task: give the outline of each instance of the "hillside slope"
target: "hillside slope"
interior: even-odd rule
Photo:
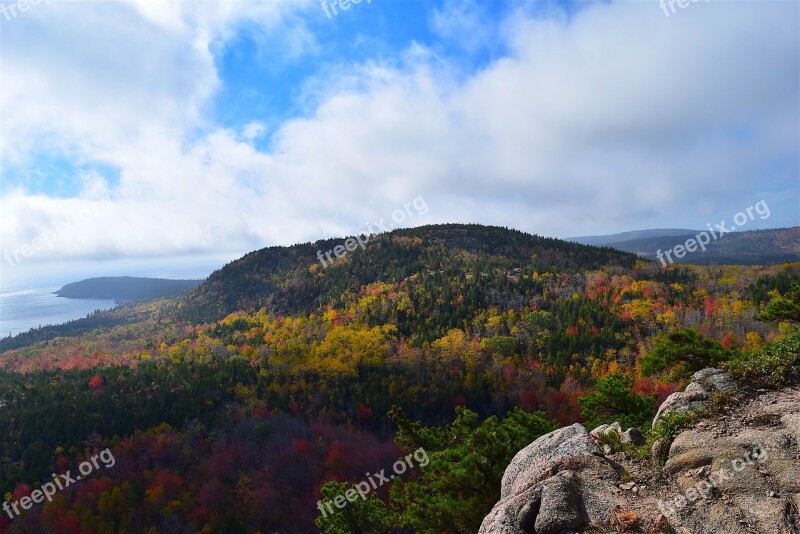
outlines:
[[[610,266],[631,268],[637,259],[634,255],[606,248],[597,248],[529,234],[504,228],[477,225],[447,224],[399,230],[371,237],[364,250],[359,248],[324,268],[318,257],[318,250],[324,253],[345,242],[346,238],[321,241],[287,247],[271,247],[250,253],[215,272],[189,294],[184,305],[183,318],[197,322],[218,320],[235,311],[250,311],[265,307],[277,313],[295,313],[312,311],[324,305],[337,305],[343,293],[356,291],[363,286],[378,281],[390,283],[402,281],[418,275],[440,273],[445,277],[463,277],[465,272],[486,277],[501,271],[511,276],[515,270],[524,266],[546,271],[572,272]]]

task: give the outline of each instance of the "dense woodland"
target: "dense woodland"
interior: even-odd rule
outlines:
[[[121,307],[63,327],[44,329],[3,341],[0,356],[0,490],[13,502],[102,449],[110,446],[117,461],[14,520],[0,515],[0,532],[472,532],[499,495],[499,478],[514,452],[537,437],[565,423],[622,421],[645,428],[660,401],[683,386],[693,369],[738,361],[743,372],[756,372],[752,361],[787,361],[784,355],[798,353],[800,262],[763,266],[687,265],[664,268],[626,253],[532,236],[511,230],[471,225],[442,225],[377,235],[369,244],[324,269],[315,255],[342,242],[337,240],[256,251],[221,269],[186,296]],[[330,517],[321,517],[316,501],[330,498],[422,446],[431,455],[430,465],[410,472]],[[783,376],[794,379],[792,362]]]

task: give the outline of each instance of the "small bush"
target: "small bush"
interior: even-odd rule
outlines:
[[[656,414],[655,399],[656,395],[644,396],[632,392],[633,378],[617,373],[603,377],[597,381],[597,390],[581,398],[581,415],[587,420],[586,425],[590,428],[604,424],[608,424],[618,421],[624,428],[635,427],[645,428]]]
[[[612,452],[617,452],[622,451],[624,447],[620,440],[621,436],[620,433],[613,429],[608,429],[605,431],[601,432],[597,435],[597,439],[598,443],[602,446],[607,445],[610,447]]]
[[[647,376],[651,376],[666,372],[671,381],[677,381],[689,377],[695,372],[707,367],[716,367],[722,362],[735,358],[737,351],[728,350],[722,346],[720,342],[705,337],[692,329],[685,329],[669,334],[659,339],[655,348],[644,357],[641,361],[642,372]]]
[[[800,327],[796,327],[780,340],[766,346],[759,352],[749,355],[744,355],[723,365],[735,378],[743,383],[755,386],[773,389],[793,384],[800,383]]]
[[[697,420],[706,414],[700,411],[686,411],[684,412],[670,412],[663,415],[659,420],[655,428],[651,430],[650,435],[654,437],[653,441],[659,438],[663,438],[672,441],[681,431],[691,428]]]
[[[634,455],[637,459],[644,460],[650,458],[652,449],[656,441],[662,439],[667,443],[671,443],[678,434],[684,430],[691,428],[697,420],[706,415],[706,412],[700,411],[688,411],[684,412],[670,412],[663,415],[659,420],[655,427],[647,431],[645,444],[634,451]],[[662,464],[667,458],[662,458],[660,460]]]

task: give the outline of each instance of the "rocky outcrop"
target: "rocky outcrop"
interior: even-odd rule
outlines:
[[[675,412],[702,411],[708,408],[707,402],[715,392],[728,395],[735,393],[738,388],[736,382],[725,372],[719,369],[709,368],[697,372],[693,375],[690,383],[684,391],[673,393],[660,406],[651,426],[655,427],[658,422],[666,413]]]
[[[671,481],[659,505],[674,531],[680,534],[706,532],[710,534],[763,532],[780,534],[800,533],[800,452],[798,448],[800,412],[800,389],[785,389],[780,391],[766,392],[731,409],[716,420],[705,420],[677,436],[671,445],[664,471]]]
[[[678,434],[672,442],[663,443],[665,464],[660,467],[627,452],[614,452],[600,447],[613,437],[639,444],[643,437],[632,428],[624,432],[619,423],[596,428],[591,432],[579,424],[559,429],[534,441],[514,457],[502,480],[501,499],[484,521],[479,532],[500,534],[594,532],[675,532],[679,534],[766,533],[787,534],[800,532],[800,388],[787,388],[777,391],[761,391],[751,397],[736,394],[741,389],[730,376],[716,368],[697,372],[684,392],[672,396],[653,421],[672,411],[706,410],[714,392],[737,400]]]
[[[620,481],[616,466],[603,455],[599,447],[582,425],[575,424],[542,436],[516,455],[507,469],[502,480],[501,500],[484,520],[480,533],[516,534],[530,532],[555,534],[567,531],[578,531],[591,525],[610,524],[612,511],[626,504],[614,485]]]
[[[601,425],[590,432],[590,436],[594,439],[599,440],[615,440],[625,445],[640,445],[644,443],[645,439],[642,433],[636,428],[629,428],[625,431],[619,422]]]

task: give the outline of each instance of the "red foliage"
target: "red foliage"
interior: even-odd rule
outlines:
[[[578,399],[580,392],[576,391],[572,392],[566,391],[551,391],[546,412],[551,417],[555,419],[562,427],[582,420],[580,414],[580,405]],[[572,387],[566,380],[562,386],[562,390]]]
[[[727,349],[731,348],[732,347],[736,344],[736,340],[734,334],[729,332],[722,338],[720,342],[723,347]]]
[[[567,395],[565,393],[558,391],[554,391],[551,395],[550,399],[552,406],[557,407],[564,403],[566,399]]]
[[[164,489],[167,500],[174,500],[184,488],[184,483],[182,478],[178,475],[166,469],[162,469],[157,472],[152,483],[151,487],[161,487]]]
[[[631,392],[646,396],[656,394],[656,402],[658,406],[663,403],[669,395],[680,389],[680,384],[664,383],[658,383],[649,378],[645,377],[636,379]]]
[[[713,315],[715,310],[716,302],[715,298],[712,296],[704,296],[704,309],[707,316]]]
[[[53,520],[52,527],[52,534],[79,534],[81,531],[79,520],[73,516],[67,515],[61,515]]]
[[[96,391],[103,387],[103,380],[101,376],[99,375],[95,375],[89,380],[88,385],[88,386],[91,390]]]
[[[668,384],[657,384],[656,387],[657,398],[656,401],[659,406],[665,401],[668,396],[680,389],[680,385],[667,383]]]
[[[258,406],[254,408],[253,412],[253,416],[259,419],[264,419],[268,417],[270,413],[270,410],[265,406]]]
[[[369,406],[363,406],[358,409],[357,414],[357,418],[359,422],[364,423],[369,421],[373,418],[374,412]]]
[[[312,448],[308,441],[304,439],[295,439],[292,444],[292,445],[296,452],[303,454],[311,454]]]
[[[510,383],[516,375],[517,371],[516,367],[512,366],[505,366],[502,371],[502,376],[505,383]]]
[[[90,494],[99,495],[108,490],[112,487],[112,481],[106,477],[102,477],[100,478],[91,478],[86,481],[86,483],[80,486],[80,491],[84,494]]]
[[[631,390],[634,393],[642,395],[650,395],[655,393],[655,385],[651,379],[647,377],[643,377],[635,380],[634,384]]]
[[[62,455],[57,458],[57,473],[65,473],[70,467],[71,462],[69,458]]]
[[[309,431],[316,441],[316,438],[320,438],[325,441],[330,441],[334,439],[335,429],[332,425],[326,424],[316,422],[309,425]]]
[[[324,467],[327,474],[335,476],[341,476],[345,470],[346,466],[346,457],[340,443],[334,443],[329,448],[324,461]]]
[[[539,408],[539,397],[537,392],[533,390],[528,390],[523,393],[521,397],[519,402],[520,406],[524,411],[528,412],[532,412]]]
[[[15,501],[19,501],[22,497],[29,496],[32,491],[32,487],[27,484],[18,484],[12,493],[13,499]]]

